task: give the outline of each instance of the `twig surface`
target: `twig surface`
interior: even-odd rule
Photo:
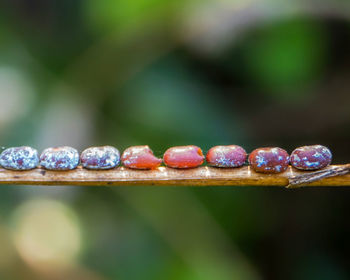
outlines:
[[[254,172],[249,166],[228,169],[209,167],[205,166],[197,168],[185,170],[162,167],[155,170],[134,170],[122,167],[114,168],[116,169],[101,171],[87,170],[80,167],[74,170],[68,171],[50,171],[38,168],[28,171],[13,171],[0,169],[0,184],[52,185],[92,185],[107,186],[130,185],[184,186],[280,186],[285,187],[294,182],[298,186],[350,186],[350,174],[326,178],[318,178],[317,181],[308,184],[309,181],[297,181],[304,176],[309,176],[317,172],[302,172],[290,167],[286,172],[279,174],[263,174]],[[318,172],[329,172],[333,174],[333,169],[343,169],[350,165],[333,165]]]

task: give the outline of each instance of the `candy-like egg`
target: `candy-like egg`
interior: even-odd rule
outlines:
[[[288,167],[289,161],[289,157],[288,153],[284,150],[280,148],[276,147],[268,147],[266,148],[259,148],[254,150],[249,156],[249,163],[253,170],[257,172],[264,173],[277,173],[284,172]]]
[[[6,149],[1,153],[0,158],[0,164],[3,168],[13,170],[29,170],[35,168],[39,163],[39,158],[37,150],[27,146],[24,146],[20,147],[13,147]]]
[[[146,145],[142,146],[133,146],[128,148],[123,152],[121,160],[122,160],[123,165],[129,168],[138,169],[154,169],[158,167],[159,167],[162,162],[162,159],[158,158],[154,155],[152,150]]]
[[[79,162],[79,154],[77,150],[71,147],[65,146],[62,147],[48,148],[43,151],[40,157],[40,165],[46,169],[51,170],[70,170],[74,169],[78,166]]]
[[[207,161],[209,165],[217,167],[238,167],[244,165],[247,156],[246,152],[242,147],[235,145],[229,145],[227,146],[216,146],[211,148],[208,152],[206,156],[206,161]]]
[[[199,147],[192,145],[188,145],[190,146],[180,146],[169,148],[164,154],[163,159],[165,164],[170,167],[175,168],[192,168],[196,167],[200,165],[204,162],[204,157],[202,151]]]
[[[120,160],[120,155],[119,151],[115,148],[111,146],[101,146],[99,147],[91,147],[86,149],[81,153],[80,160],[83,167],[89,169],[110,169],[115,167],[119,164]]]
[[[305,146],[297,148],[293,151],[291,155],[290,160],[292,166],[298,169],[305,170],[317,170],[326,167],[331,163],[332,159],[332,154],[330,150],[326,147],[321,145],[312,145],[310,146]]]

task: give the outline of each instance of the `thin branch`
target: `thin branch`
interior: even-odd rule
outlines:
[[[0,169],[0,184],[52,185],[92,185],[107,186],[130,185],[184,186],[280,186],[284,187],[298,184],[298,186],[350,186],[350,175],[341,175],[345,173],[339,173],[339,169],[344,169],[348,170],[349,165],[334,165],[317,172],[303,172],[289,167],[286,172],[279,174],[263,174],[252,171],[249,166],[238,168],[227,169],[210,167],[202,167],[185,170],[162,167],[155,170],[134,170],[123,167],[102,171],[87,170],[80,167],[74,170],[68,171],[50,171],[38,168],[28,171],[13,171]],[[317,181],[313,181],[310,185],[310,176],[316,176]],[[309,178],[309,180],[304,181],[299,178]],[[335,176],[337,177],[325,178],[328,176]]]
[[[286,188],[294,188],[315,182],[317,182],[325,178],[337,177],[340,176],[348,174],[350,171],[350,164],[344,164],[346,165],[333,166],[314,172],[310,172],[294,176],[292,176],[289,180],[289,184]]]

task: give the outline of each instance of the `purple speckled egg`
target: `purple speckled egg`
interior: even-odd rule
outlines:
[[[330,150],[326,147],[321,145],[313,145],[309,146],[305,146],[296,148],[292,153],[290,158],[291,164],[295,168],[303,170],[317,170],[326,167],[331,163],[332,159],[332,154]]]
[[[1,153],[0,158],[0,164],[3,168],[13,170],[29,170],[34,168],[38,166],[39,162],[39,158],[37,150],[30,147],[24,146],[20,147],[12,147],[5,150]]]
[[[120,155],[119,151],[115,148],[111,146],[102,146],[100,147],[91,147],[86,149],[81,153],[80,160],[83,167],[89,169],[110,169],[115,167],[119,164],[120,160]]]
[[[283,149],[276,147],[269,147],[265,148],[259,148],[254,150],[249,156],[249,163],[253,170],[257,172],[264,173],[279,173],[283,172],[288,168],[289,162],[289,156],[287,152]]]
[[[77,150],[71,147],[65,146],[62,147],[48,148],[43,151],[40,157],[40,165],[44,168],[50,170],[70,170],[74,169],[78,166],[79,162],[79,154]]]
[[[227,146],[216,146],[211,148],[208,152],[206,156],[206,160],[210,166],[221,167],[227,168],[232,167],[239,167],[243,165],[244,165],[247,156],[246,152],[242,147],[235,145],[229,145]]]

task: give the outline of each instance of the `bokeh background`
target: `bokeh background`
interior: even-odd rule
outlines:
[[[207,150],[215,144],[240,144],[249,151],[259,146],[282,146],[290,152],[297,146],[308,144],[324,144],[332,149],[335,163],[349,162],[350,110],[350,2],[343,0],[247,0],[75,0],[6,0],[0,2],[0,146],[30,145],[41,150],[49,146],[70,145],[81,150],[89,146],[110,144],[122,150],[131,145],[148,144],[159,157],[166,148],[174,145],[195,144]],[[0,186],[0,279],[153,279],[215,280],[248,279],[349,279],[350,228],[348,215],[350,192],[344,188],[288,190],[273,188],[232,188],[225,187],[191,188],[125,187],[69,187]]]

